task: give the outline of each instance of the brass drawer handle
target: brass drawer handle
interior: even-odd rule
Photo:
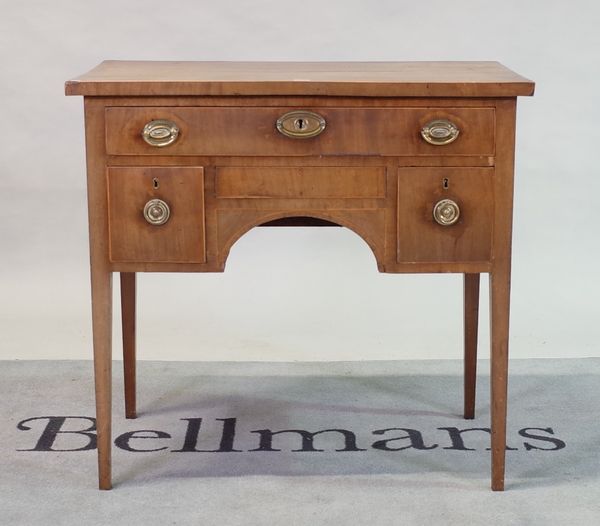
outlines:
[[[453,142],[458,138],[460,131],[456,125],[449,120],[442,119],[428,122],[421,130],[421,135],[426,142],[433,145],[445,145]]]
[[[314,137],[323,132],[326,126],[326,120],[320,115],[313,112],[301,110],[295,110],[287,113],[278,118],[276,122],[277,130],[284,135],[291,138],[307,138]]]
[[[153,199],[148,201],[144,207],[143,213],[144,217],[149,224],[156,226],[163,225],[169,220],[170,214],[170,209],[167,203],[159,199]]]
[[[458,204],[452,200],[448,199],[443,199],[436,203],[433,210],[433,216],[435,221],[442,226],[449,226],[455,224],[458,220],[460,216],[460,209]]]
[[[174,122],[167,120],[154,120],[147,123],[142,130],[142,136],[145,142],[152,146],[159,147],[167,146],[175,142],[179,135],[179,127]]]

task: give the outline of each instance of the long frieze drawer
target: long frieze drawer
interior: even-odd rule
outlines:
[[[216,178],[216,194],[218,198],[288,198],[292,199],[315,198],[385,198],[385,167],[316,167],[312,166],[298,167],[218,167]]]
[[[204,184],[202,167],[109,167],[108,172],[109,243],[109,253],[111,262],[141,262],[202,263],[206,261],[205,248]]]
[[[494,199],[493,168],[400,168],[398,172],[397,251],[397,261],[402,262],[447,262],[454,261],[477,262],[488,262],[491,258],[492,228],[494,213]]]
[[[388,108],[332,107],[306,108],[274,107],[108,107],[106,111],[106,153],[113,155],[198,155],[251,156],[338,155],[342,154],[399,156],[407,155],[493,155],[495,150],[495,109],[488,107],[396,107]]]

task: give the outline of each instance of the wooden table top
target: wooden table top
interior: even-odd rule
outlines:
[[[534,94],[534,83],[496,62],[172,62],[150,61],[104,61],[89,72],[65,83],[66,95],[105,96],[140,96],[265,95],[403,97],[511,97]]]

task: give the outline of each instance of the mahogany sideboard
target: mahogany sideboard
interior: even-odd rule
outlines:
[[[111,489],[111,401],[112,273],[120,272],[126,417],[136,418],[135,358],[136,272],[223,272],[231,246],[247,231],[259,225],[336,225],[350,228],[370,246],[381,273],[462,273],[464,277],[464,417],[474,418],[480,273],[489,273],[491,332],[491,489],[504,489],[515,117],[517,96],[533,94],[534,84],[496,62],[288,62],[157,62],[105,61],[89,72],[66,83],[66,95],[84,95],[91,269],[93,335],[100,489]]]

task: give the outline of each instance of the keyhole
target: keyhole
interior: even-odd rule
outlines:
[[[305,127],[305,120],[302,118],[298,118],[295,123],[298,130],[303,130]]]
[[[448,189],[449,187],[449,180],[448,178],[444,178],[443,181],[443,187],[444,189]]]
[[[159,182],[158,178],[153,178],[153,187],[154,189],[158,189],[160,185],[159,186]]]

